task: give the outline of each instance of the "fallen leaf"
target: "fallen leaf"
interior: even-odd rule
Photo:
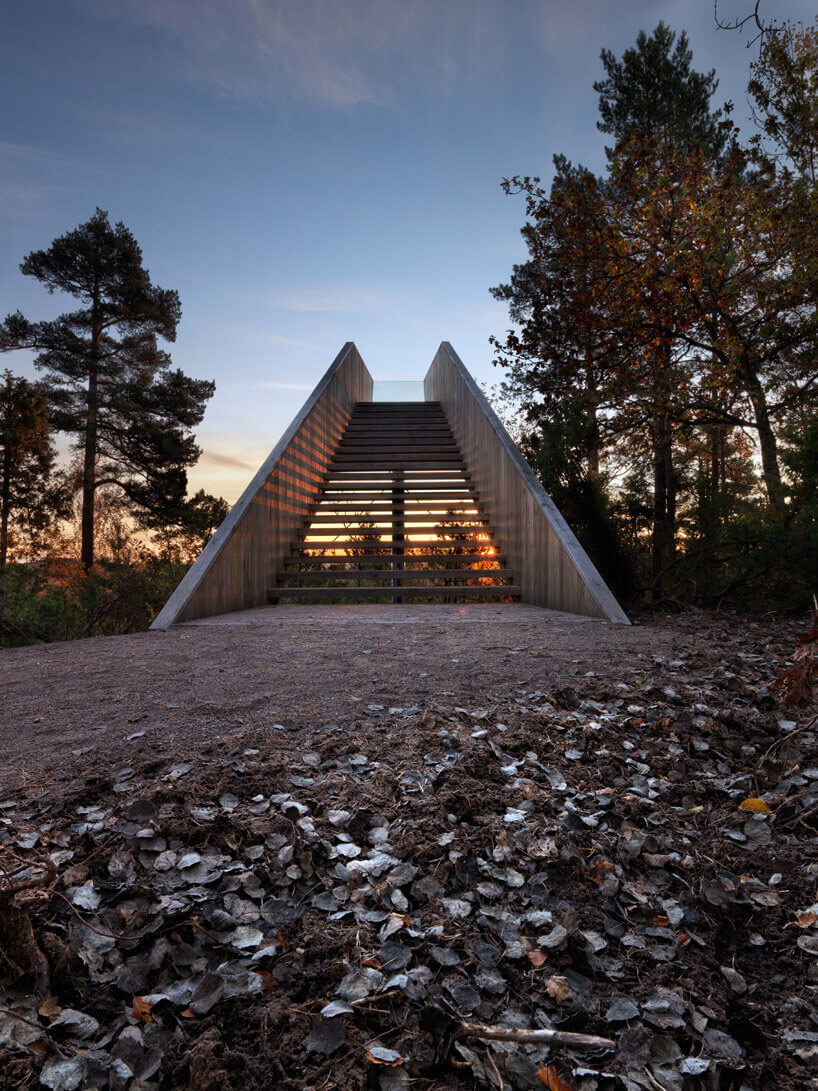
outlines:
[[[599,883],[599,874],[612,871],[614,866],[610,861],[604,858],[600,858],[594,862],[590,869],[590,874],[594,881]]]
[[[554,1065],[543,1065],[537,1071],[536,1075],[542,1082],[549,1091],[572,1091],[572,1088],[560,1078]]]
[[[558,975],[553,975],[546,981],[546,991],[559,1006],[571,993],[570,985],[565,977]]]
[[[143,1023],[152,1023],[154,1021],[151,1015],[151,1002],[143,997],[137,996],[134,1000],[132,1011],[132,1016]]]
[[[808,928],[818,920],[818,913],[812,910],[806,910],[796,912],[796,920],[795,922],[799,928]],[[43,1014],[42,1009],[40,1014]]]
[[[50,1019],[54,1019],[63,1010],[57,997],[51,995],[41,1003],[38,1008],[38,1014],[43,1017]]]
[[[185,1008],[180,1014],[182,1018],[192,1019],[197,1017],[195,1012],[189,1008]]]
[[[396,1067],[402,1064],[405,1059],[399,1052],[382,1047],[374,1047],[370,1050],[367,1050],[365,1055],[372,1063],[386,1065],[392,1067]]]
[[[319,1016],[313,1019],[310,1031],[305,1040],[305,1046],[308,1051],[320,1053],[328,1057],[345,1043],[345,1030],[342,1018],[329,1019]]]
[[[529,960],[535,968],[540,968],[546,961],[547,957],[543,951],[539,950],[531,950],[526,953]]]
[[[655,927],[666,927],[670,925],[670,920],[668,916],[663,914],[655,914],[652,918],[652,922]]]
[[[750,797],[741,802],[740,809],[756,813],[768,813],[771,809],[767,803],[755,797]]]

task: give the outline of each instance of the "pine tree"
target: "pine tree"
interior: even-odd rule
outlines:
[[[697,147],[717,156],[724,146],[725,138],[720,127],[721,111],[712,111],[710,102],[719,84],[714,71],[699,73],[691,67],[692,55],[684,30],[678,36],[661,20],[651,36],[640,30],[635,46],[625,51],[620,61],[607,49],[602,49],[601,58],[607,78],[593,84],[598,95],[601,120],[596,123],[599,130],[614,137],[617,146],[634,136],[662,145],[670,145],[677,148]],[[607,148],[610,157],[614,149]]]
[[[67,513],[69,494],[65,482],[55,471],[55,452],[48,412],[48,400],[42,387],[6,370],[0,382],[0,614],[3,606],[5,578],[12,530],[17,529],[17,539],[24,538],[29,549],[36,548],[40,535]]]
[[[87,572],[94,564],[94,500],[96,490],[107,484],[117,486],[135,512],[174,510],[184,501],[187,469],[200,454],[190,430],[203,418],[205,404],[215,391],[213,382],[192,379],[172,367],[169,355],[159,347],[158,338],[173,342],[181,312],[178,293],[153,286],[134,235],[121,222],[112,227],[106,212],[98,208],[89,221],[55,240],[48,249],[31,252],[20,265],[22,273],[42,282],[50,293],[62,291],[80,300],[80,308],[51,321],[32,323],[18,313],[8,317],[0,330],[0,348],[28,347],[40,350],[34,364],[43,372],[54,404],[54,424],[75,437],[76,448],[82,452],[82,564]]]

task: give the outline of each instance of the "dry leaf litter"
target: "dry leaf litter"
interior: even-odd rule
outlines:
[[[681,1091],[818,1087],[818,855],[818,726],[810,709],[783,710],[770,688],[793,640],[772,641],[761,624],[734,632],[712,627],[708,638],[689,629],[678,638],[676,653],[625,657],[619,671],[587,672],[544,687],[529,682],[477,702],[443,691],[416,704],[371,703],[350,723],[279,722],[230,733],[175,760],[134,762],[113,776],[0,801],[0,1085],[71,1089],[248,1088],[547,1088]],[[599,1050],[467,1034],[466,1022],[512,1031],[561,1030],[612,1038],[616,1048]]]

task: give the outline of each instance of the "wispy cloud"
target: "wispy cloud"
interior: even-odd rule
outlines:
[[[16,143],[0,141],[0,214],[6,220],[39,218],[46,215],[51,205],[54,194],[59,190],[67,188],[67,178],[76,175],[78,164],[67,157],[32,146]]]
[[[491,0],[416,0],[404,4],[379,0],[225,0],[74,0],[84,11],[105,19],[123,19],[153,28],[174,38],[182,46],[188,76],[229,96],[317,102],[343,108],[366,104],[391,104],[402,81],[444,92],[457,80],[477,80],[497,59],[497,42],[509,16],[505,5]]]
[[[42,218],[50,215],[58,195],[73,191],[83,193],[97,189],[100,181],[110,179],[112,171],[95,161],[91,163],[85,159],[44,149],[36,146],[0,140],[0,219],[12,222]]]
[[[310,313],[330,313],[359,315],[393,313],[399,309],[399,301],[396,296],[353,285],[328,285],[302,288],[284,291],[272,291],[265,294],[264,301],[275,310]]]
[[[250,463],[236,457],[214,451],[205,450],[200,457],[199,462],[211,466],[215,466],[246,471],[250,471],[256,468]]]

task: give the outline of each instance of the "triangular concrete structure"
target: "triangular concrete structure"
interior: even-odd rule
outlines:
[[[422,596],[515,598],[528,603],[629,625],[628,619],[450,344],[443,341],[423,381],[425,402],[406,414],[398,402],[372,413],[373,380],[354,344],[347,342],[290,426],[151,626],[163,630],[175,623],[260,606],[283,597],[342,597],[348,587],[299,588],[296,567],[304,561],[312,583],[341,575],[360,598],[387,597],[393,588],[392,602]],[[346,553],[338,563],[338,515],[316,517],[317,504],[328,502],[328,488],[334,489],[333,513],[342,509],[335,478],[342,478],[372,505],[368,524],[352,543],[358,567],[352,575],[381,577],[372,588],[350,579]],[[444,517],[427,513],[444,499],[461,495],[458,521],[471,528],[445,524],[445,539],[430,537],[429,524]],[[368,438],[366,422],[378,419],[378,439]],[[398,440],[382,439],[393,419]],[[424,587],[414,586],[418,578],[439,577]],[[430,573],[430,562],[451,566]],[[330,529],[314,529],[319,522],[331,524]],[[462,577],[453,585],[449,575]],[[473,559],[477,567],[463,569]]]

